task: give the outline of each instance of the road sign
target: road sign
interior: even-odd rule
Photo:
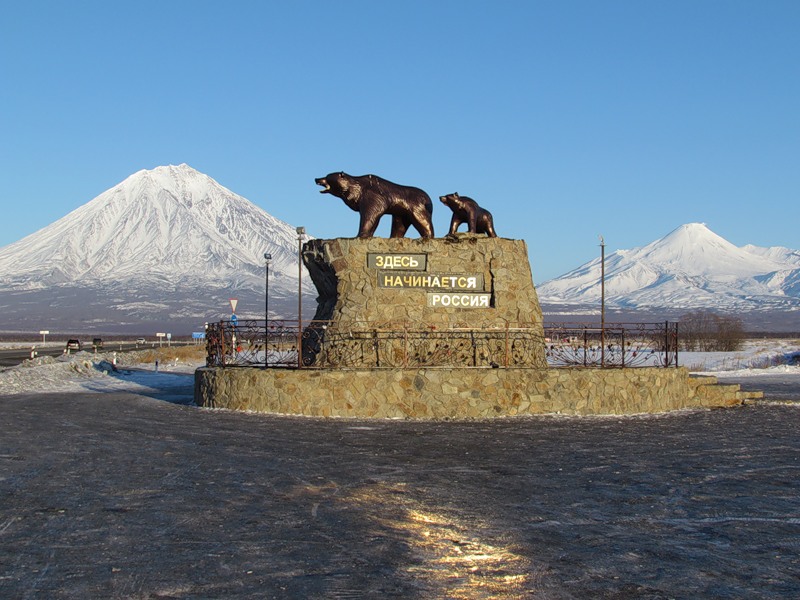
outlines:
[[[238,318],[236,314],[232,314],[230,320],[233,325],[236,325],[238,322]]]
[[[231,308],[231,312],[235,314],[238,302],[238,299],[234,298],[230,298],[229,300]]]

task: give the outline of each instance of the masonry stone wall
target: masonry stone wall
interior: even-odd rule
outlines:
[[[686,368],[588,369],[538,369],[520,368],[498,369],[297,369],[201,368],[196,373],[196,401],[203,406],[284,414],[331,417],[442,419],[472,419],[535,414],[612,415],[667,412],[675,409],[730,406],[741,403],[745,397],[736,386],[715,386],[716,380],[690,378]]]
[[[530,339],[518,354],[518,364],[533,367],[545,367],[542,315],[531,274],[526,243],[522,241],[471,234],[459,234],[453,238],[437,239],[388,238],[312,240],[303,246],[303,260],[319,293],[315,324],[308,328],[304,348],[307,365],[341,367],[341,356],[348,356],[347,367],[370,367],[369,341],[348,341],[347,336],[336,333],[377,329],[386,330],[408,328],[440,332],[457,329],[484,329],[523,328],[532,333]],[[342,346],[365,346],[361,347],[325,347],[316,338],[324,336]],[[364,364],[353,364],[352,357],[360,354],[366,357]]]

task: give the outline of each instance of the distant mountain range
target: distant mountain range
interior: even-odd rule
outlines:
[[[265,253],[270,253],[270,312],[273,317],[297,318],[298,244],[295,228],[283,222],[189,166],[184,164],[139,171],[54,223],[0,250],[0,331],[48,330],[77,331],[185,332],[202,330],[204,322],[230,316],[229,297],[237,297],[239,317],[265,318]],[[311,312],[316,305],[316,290],[304,271],[304,303]]]
[[[679,227],[664,237],[645,246],[628,250],[618,250],[605,257],[605,300],[607,308],[616,313],[640,313],[674,315],[700,309],[743,315],[745,321],[771,323],[770,328],[780,328],[781,320],[790,322],[794,328],[800,324],[800,251],[780,247],[735,246],[700,223],[690,223]],[[599,257],[565,274],[537,286],[540,302],[552,314],[598,313],[601,296],[601,261]]]
[[[0,331],[94,332],[152,334],[160,331],[178,334],[201,330],[204,323],[230,317],[229,297],[238,298],[238,317],[263,319],[265,308],[265,252],[271,253],[269,301],[271,318],[297,318],[298,248],[296,229],[185,164],[139,171],[56,222],[0,250]],[[634,320],[660,320],[701,308],[743,315],[763,329],[800,331],[800,252],[786,248],[736,247],[701,224],[691,223],[644,247],[610,253],[605,260],[605,301],[610,318],[630,317]],[[536,287],[547,321],[593,319],[600,311],[600,258]],[[303,311],[306,318],[314,314],[317,292],[303,269]]]

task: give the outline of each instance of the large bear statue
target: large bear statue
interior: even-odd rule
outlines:
[[[489,237],[497,237],[494,229],[493,218],[490,212],[482,208],[472,199],[466,196],[461,196],[457,193],[453,193],[445,196],[440,196],[440,200],[453,211],[450,227],[448,235],[453,237],[461,223],[468,223],[468,233],[484,233]]]
[[[418,188],[396,184],[375,175],[353,176],[343,172],[336,172],[315,180],[316,184],[324,187],[319,193],[329,193],[342,199],[348,207],[360,214],[358,238],[372,238],[382,216],[386,214],[392,215],[392,221],[390,237],[395,238],[403,237],[412,224],[422,238],[434,238],[432,218],[433,204],[427,193]]]

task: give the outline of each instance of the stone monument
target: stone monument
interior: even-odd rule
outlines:
[[[457,234],[444,239],[387,238],[312,240],[303,245],[303,260],[319,292],[318,307],[313,324],[306,329],[304,337],[304,363],[318,367],[375,367],[382,359],[385,366],[517,366],[546,368],[542,315],[532,278],[525,241],[471,234]],[[381,335],[395,339],[381,344],[383,357],[370,350]],[[470,331],[470,344],[460,333]]]
[[[330,417],[452,419],[541,414],[625,414],[738,404],[760,394],[741,392],[738,386],[717,386],[715,378],[695,379],[683,368],[548,368],[546,356],[542,314],[533,283],[525,241],[496,238],[490,213],[454,194],[441,199],[455,211],[449,235],[441,240],[433,237],[431,198],[422,190],[393,183],[373,175],[354,177],[340,171],[316,180],[322,192],[337,196],[360,215],[358,237],[308,241],[302,248],[302,258],[320,295],[314,320],[302,331],[300,362],[292,368],[241,369],[210,363],[195,372],[195,401],[201,406]],[[381,217],[392,215],[391,239],[372,237]],[[404,237],[411,225],[421,234],[419,240]],[[455,232],[461,222],[468,222],[471,233]],[[225,340],[225,324],[220,322],[218,339]],[[224,347],[215,347],[209,356],[226,353]]]

